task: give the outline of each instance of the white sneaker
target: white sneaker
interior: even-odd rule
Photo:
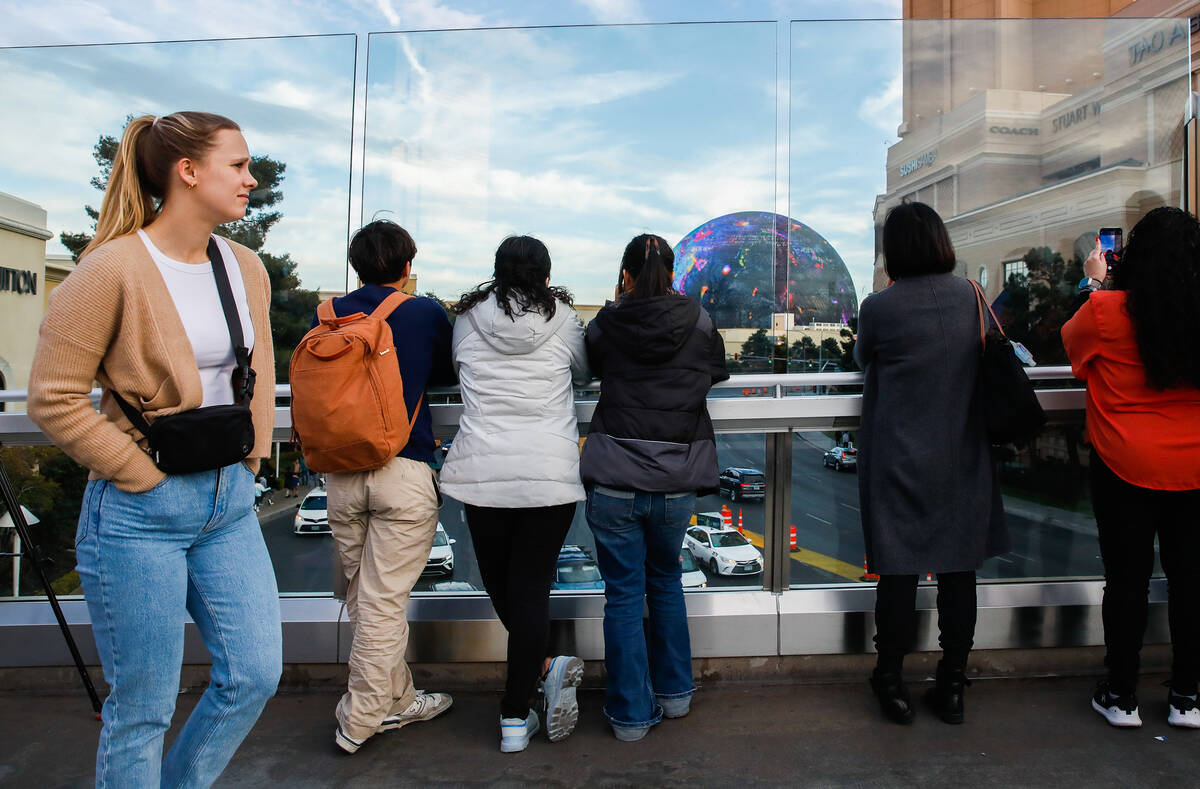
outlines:
[[[1094,709],[1105,718],[1111,726],[1123,728],[1134,728],[1142,726],[1136,696],[1132,693],[1125,696],[1118,696],[1110,692],[1108,682],[1102,681],[1097,684],[1097,688],[1091,702]]]
[[[1197,696],[1189,696],[1176,693],[1172,688],[1168,694],[1168,705],[1169,709],[1168,722],[1171,726],[1200,729],[1200,708],[1197,704]]]
[[[335,744],[344,751],[349,754],[354,754],[365,742],[367,738],[359,739],[353,738],[343,732],[339,725],[335,731]]]
[[[413,722],[427,721],[440,715],[452,706],[453,701],[450,695],[443,693],[429,693],[418,690],[414,699],[404,710],[392,709],[379,725],[379,731],[397,729]]]
[[[526,749],[530,740],[539,730],[540,726],[537,714],[531,709],[526,719],[512,718],[500,718],[500,725],[501,734],[500,747],[501,752],[506,753],[520,752]]]
[[[548,739],[553,742],[559,741],[569,736],[577,725],[579,714],[576,689],[581,683],[584,667],[583,660],[574,656],[558,656],[553,659],[542,684],[545,706],[546,728]]]

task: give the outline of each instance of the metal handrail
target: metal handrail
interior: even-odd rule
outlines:
[[[714,385],[713,389],[737,389],[751,387],[835,386],[854,386],[863,384],[864,376],[862,372],[836,372],[829,373],[745,374],[734,374],[727,380]],[[1026,367],[1026,375],[1033,381],[1061,380],[1074,381],[1070,366]],[[24,389],[0,390],[0,402],[25,402],[28,398],[28,390]],[[289,384],[280,384],[275,387],[275,398],[280,399],[291,398]],[[459,386],[430,388],[429,392],[433,394],[455,394],[459,392]],[[600,379],[593,380],[578,389],[600,388]],[[103,390],[95,388],[88,394],[93,401],[98,401]]]

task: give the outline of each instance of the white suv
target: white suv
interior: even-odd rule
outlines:
[[[699,564],[706,566],[714,573],[725,576],[758,574],[763,571],[762,555],[742,534],[733,529],[694,526],[688,528],[685,534],[684,544]]]

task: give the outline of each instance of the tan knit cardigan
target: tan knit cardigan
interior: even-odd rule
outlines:
[[[91,470],[90,479],[106,478],[123,490],[136,493],[151,489],[165,477],[145,450],[143,436],[129,423],[110,393],[115,390],[152,422],[156,417],[201,407],[202,385],[194,353],[168,289],[146,247],[135,233],[111,240],[84,257],[66,279],[53,290],[41,328],[29,383],[28,415],[64,453]],[[246,247],[230,242],[241,270],[255,336],[251,365],[257,373],[255,393],[251,405],[256,440],[247,462],[253,467],[269,454],[274,418],[274,353],[269,318],[270,280],[259,258]],[[104,389],[98,414],[88,398],[94,380]]]

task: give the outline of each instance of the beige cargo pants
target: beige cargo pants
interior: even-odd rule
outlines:
[[[350,653],[348,689],[337,705],[336,716],[343,732],[356,740],[371,737],[390,710],[403,711],[416,698],[410,671],[404,659],[409,633],[406,611],[411,591],[427,562],[437,524],[437,495],[432,469],[425,463],[397,456],[380,470],[327,474],[328,517],[347,583],[347,614],[355,629]]]

